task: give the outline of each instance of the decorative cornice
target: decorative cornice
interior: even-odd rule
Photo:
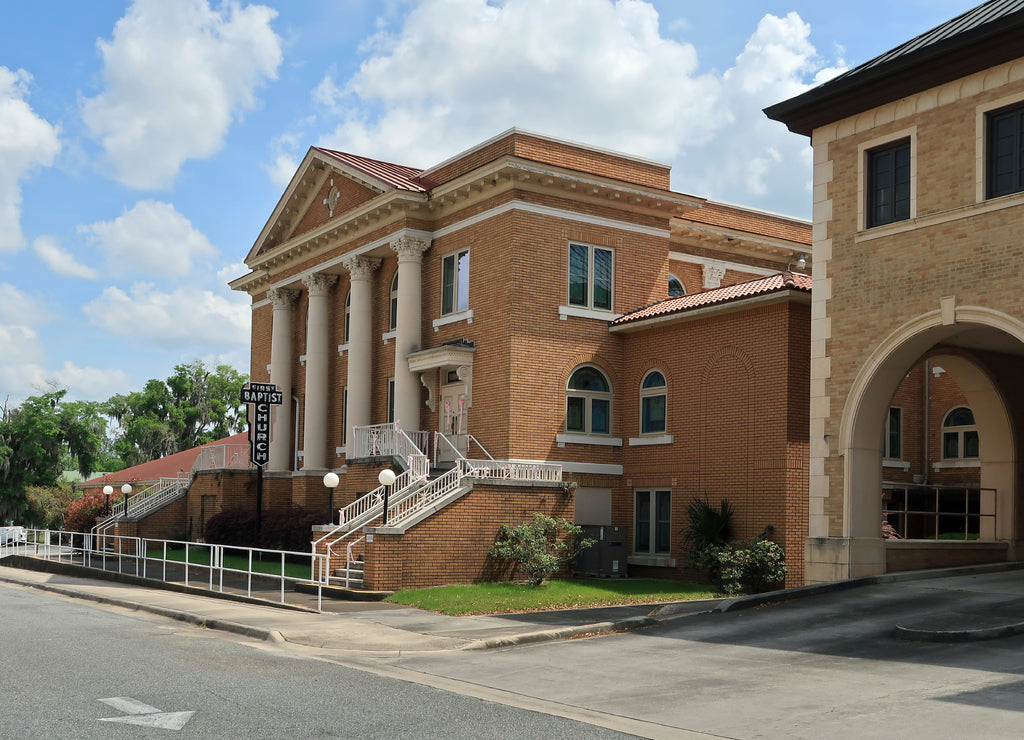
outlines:
[[[302,278],[302,284],[308,289],[310,296],[322,296],[326,295],[330,288],[336,283],[338,279],[337,275],[326,274],[322,273],[313,273]]]
[[[284,308],[290,308],[299,296],[299,291],[285,288],[272,288],[267,291],[267,297],[271,302],[275,309]]]
[[[399,262],[406,261],[421,261],[423,253],[429,249],[431,242],[427,239],[420,239],[405,234],[390,242],[390,247],[399,256]]]
[[[358,280],[367,281],[371,279],[373,272],[381,265],[381,260],[379,259],[362,256],[355,256],[342,261],[342,266],[349,271],[352,280]]]
[[[717,288],[721,286],[721,281],[725,275],[726,271],[726,267],[721,264],[704,263],[703,268],[703,287],[706,289]]]

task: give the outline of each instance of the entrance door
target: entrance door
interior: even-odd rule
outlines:
[[[466,396],[466,383],[458,382],[441,386],[440,394],[439,421],[439,430],[448,444],[443,441],[438,444],[437,459],[442,462],[452,462],[460,455],[464,457],[468,454],[468,440]]]

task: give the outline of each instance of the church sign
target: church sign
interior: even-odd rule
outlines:
[[[283,395],[274,383],[262,383],[250,382],[241,388],[241,403],[251,404],[249,433],[250,451],[250,460],[256,466],[262,468],[269,460],[270,447],[271,413],[272,406],[283,404]]]

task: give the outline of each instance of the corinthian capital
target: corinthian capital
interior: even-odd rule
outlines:
[[[430,241],[403,235],[390,242],[390,247],[395,251],[399,258],[399,261],[412,260],[420,261],[424,252],[430,247]]]
[[[337,276],[322,273],[308,275],[302,279],[302,283],[308,289],[310,296],[322,296],[326,295],[328,291],[337,281]]]
[[[267,291],[267,298],[272,302],[274,309],[285,308],[290,308],[299,296],[299,291],[291,289],[281,288],[272,288]]]
[[[350,272],[352,280],[361,280],[366,281],[371,279],[372,273],[381,265],[381,260],[374,258],[358,256],[343,260],[342,264],[344,268]]]

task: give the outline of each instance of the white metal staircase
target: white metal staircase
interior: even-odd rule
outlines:
[[[562,474],[560,465],[535,462],[496,461],[477,443],[489,460],[469,460],[459,453],[451,469],[430,479],[430,460],[411,437],[392,424],[356,428],[354,457],[391,457],[399,466],[407,469],[398,476],[388,497],[387,528],[399,534],[440,510],[465,493],[472,479],[560,482]],[[379,526],[384,520],[385,486],[380,486],[341,510],[339,525],[312,543],[314,554],[322,547],[328,556],[328,564],[344,550],[344,567],[336,569],[326,580],[341,583],[346,587],[361,587],[363,582],[363,562],[354,556],[354,550],[364,539],[363,528],[369,526]],[[430,439],[430,432],[417,432],[413,436],[422,441]],[[435,453],[439,443],[457,449],[439,434],[443,441],[434,440]]]

